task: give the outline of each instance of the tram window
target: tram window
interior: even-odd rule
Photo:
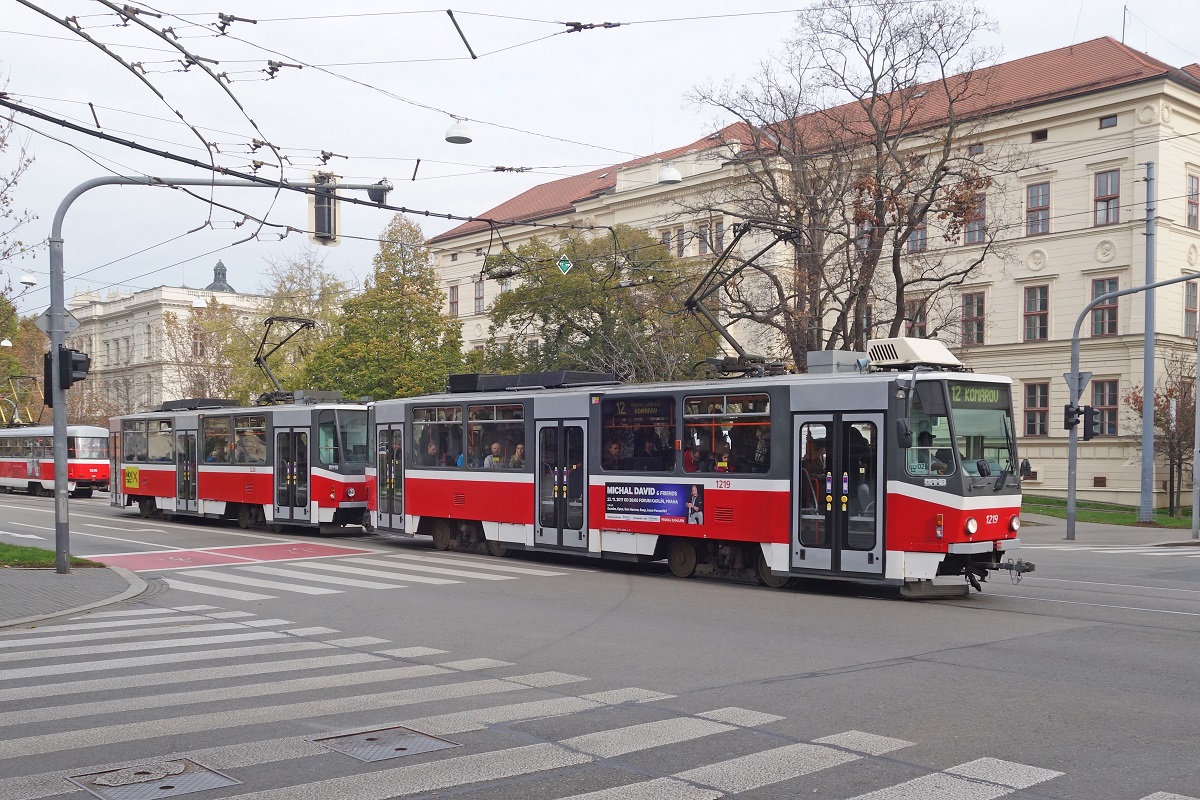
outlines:
[[[369,456],[367,415],[367,411],[340,409],[336,413],[343,458],[347,463],[360,464],[366,464]]]
[[[172,431],[172,422],[168,420],[151,420],[147,422],[148,454],[148,461],[160,463],[172,463],[174,459],[174,451]]]
[[[455,467],[459,455],[463,452],[462,443],[462,408],[457,406],[440,406],[438,407],[422,407],[413,409],[412,446],[411,454],[415,465],[427,467]]]
[[[683,465],[685,472],[717,472],[766,473],[770,466],[770,451],[771,433],[769,396],[755,394],[751,395],[721,395],[690,397],[685,399],[684,428],[685,426]]]
[[[951,438],[948,411],[942,383],[933,381],[918,382],[913,401],[910,423],[915,434],[914,445],[906,451],[906,470],[911,476],[948,475],[956,471],[953,442]]]
[[[124,462],[145,463],[147,456],[147,443],[146,438],[147,424],[145,420],[125,420],[122,427],[123,457]]]
[[[72,437],[71,441],[76,449],[76,457],[90,459],[108,459],[108,439],[101,437]]]
[[[213,417],[205,417],[202,424],[204,444],[204,459],[206,463],[229,463],[234,447],[231,418],[227,416],[217,416]]]
[[[265,415],[256,414],[239,416],[234,417],[234,430],[235,438],[234,461],[239,463],[262,464],[266,462],[266,422]]]
[[[673,444],[675,428],[675,398],[667,396],[605,399],[602,403],[602,453],[601,466],[603,470],[669,471],[674,469],[675,455]]]
[[[521,404],[468,406],[467,446],[464,453],[455,458],[457,466],[472,468],[477,467],[511,469],[522,469],[525,463],[524,445],[525,433],[524,410]]]
[[[340,448],[337,428],[336,415],[333,410],[324,410],[320,412],[318,426],[318,461],[325,465],[338,464],[340,460]]]

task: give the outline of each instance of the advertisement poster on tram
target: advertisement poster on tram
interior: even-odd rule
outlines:
[[[613,482],[605,484],[605,515],[607,519],[624,521],[669,522],[703,524],[703,486],[695,484],[654,484]]]

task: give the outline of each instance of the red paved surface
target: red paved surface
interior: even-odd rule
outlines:
[[[375,551],[358,548],[342,547],[311,543],[285,543],[186,550],[168,550],[146,553],[87,556],[93,560],[135,571],[156,571],[241,563],[252,563],[266,561],[280,561],[320,557],[369,554]]]

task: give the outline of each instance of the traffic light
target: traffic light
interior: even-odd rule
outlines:
[[[1077,426],[1080,421],[1080,408],[1071,404],[1064,405],[1064,429],[1069,430]]]
[[[1101,419],[1099,411],[1095,408],[1090,406],[1085,406],[1081,408],[1082,414],[1082,437],[1085,442],[1101,434]]]
[[[61,347],[59,367],[60,375],[60,384],[64,390],[86,378],[90,369],[90,357],[85,353],[72,349]]]
[[[74,384],[85,379],[90,369],[90,358],[86,353],[60,346],[59,375],[59,384],[64,391]],[[53,407],[54,386],[52,352],[47,351],[44,355],[43,389],[45,407]]]

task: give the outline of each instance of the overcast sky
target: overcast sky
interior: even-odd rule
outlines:
[[[726,121],[685,101],[692,86],[750,78],[759,62],[777,52],[801,4],[755,0],[739,4],[709,0],[477,2],[454,6],[455,17],[477,58],[473,61],[446,11],[406,0],[342,3],[298,0],[154,3],[162,18],[143,17],[156,30],[170,27],[189,53],[218,61],[209,68],[229,75],[228,94],[196,65],[183,72],[178,51],[136,23],[123,27],[104,5],[86,0],[44,0],[38,6],[57,18],[75,17],[85,33],[109,45],[164,96],[166,103],[126,67],[53,20],[13,0],[5,0],[0,33],[0,71],[14,100],[62,118],[200,161],[211,158],[201,140],[216,144],[218,166],[248,171],[254,159],[266,162],[258,174],[276,178],[271,150],[247,145],[258,138],[276,145],[291,163],[284,173],[292,180],[308,180],[323,150],[335,154],[326,165],[346,183],[392,180],[391,205],[461,216],[479,214],[533,185],[694,141]],[[131,291],[161,285],[205,287],[219,258],[237,291],[257,291],[264,262],[297,255],[306,239],[295,232],[280,241],[277,228],[263,228],[254,242],[234,244],[260,228],[237,214],[169,189],[103,186],[74,202],[63,228],[68,299],[76,290]],[[1121,0],[985,0],[1000,32],[986,44],[1001,48],[1006,60],[1108,35],[1131,45],[1178,67],[1200,61],[1200,45],[1190,39],[1200,27],[1200,5],[1174,0],[1129,0],[1127,16]],[[199,178],[206,173],[18,115],[24,141],[36,159],[15,193],[15,204],[40,216],[19,234],[28,241],[46,238],[63,195],[85,180],[114,173]],[[329,265],[358,283],[369,272],[374,242],[392,212],[346,206],[341,231],[353,237],[323,251]],[[228,189],[217,194],[218,202],[275,223],[306,227],[306,200],[261,189]],[[9,268],[12,283],[29,271],[40,284],[17,301],[22,312],[39,312],[48,305],[48,257],[44,251]],[[476,140],[467,146],[443,142],[452,114],[465,117]],[[200,24],[217,24],[217,12],[258,21],[232,21],[223,37]],[[432,236],[458,223],[419,217],[424,233]],[[562,22],[623,24],[568,34]],[[268,80],[268,59],[306,67],[283,66]],[[15,146],[0,162],[2,173],[11,167]],[[524,172],[497,172],[496,167],[531,168]]]

